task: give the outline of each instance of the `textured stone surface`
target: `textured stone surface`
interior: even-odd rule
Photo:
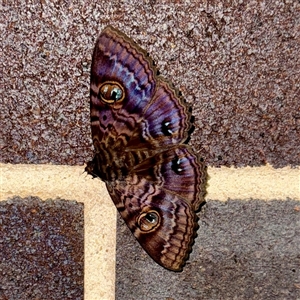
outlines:
[[[0,299],[83,299],[83,280],[84,276],[83,263],[83,244],[83,228],[84,224],[83,215],[83,204],[64,200],[53,200],[43,201],[36,197],[30,197],[26,199],[16,197],[6,201],[0,201]]]
[[[89,76],[91,57],[94,42],[104,25],[109,23],[121,29],[147,50],[156,61],[161,73],[173,81],[194,108],[196,130],[192,139],[193,146],[211,166],[230,165],[242,166],[269,163],[274,166],[299,165],[300,159],[298,148],[300,138],[299,117],[299,79],[300,59],[298,54],[300,29],[299,1],[224,1],[207,3],[196,1],[186,1],[179,4],[172,1],[130,1],[123,3],[118,1],[73,3],[48,1],[38,2],[32,0],[27,2],[21,1],[7,2],[3,5],[1,14],[3,25],[2,41],[3,53],[1,59],[3,66],[1,109],[1,117],[6,120],[0,128],[2,155],[1,162],[28,163],[84,164],[92,155],[89,122]]]
[[[226,202],[210,201],[204,206],[199,214],[200,217],[198,235],[189,260],[182,273],[169,272],[153,262],[138,244],[122,220],[118,219],[117,244],[122,246],[117,249],[117,258],[116,299],[140,300],[153,299],[195,300],[226,299],[250,299],[254,300],[293,299],[299,299],[300,295],[300,228],[299,224],[300,202],[286,199],[284,201],[278,200],[267,202],[256,200],[241,201],[237,200],[230,200]]]

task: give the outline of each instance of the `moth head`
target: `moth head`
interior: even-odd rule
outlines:
[[[99,97],[104,103],[111,104],[120,103],[124,100],[125,96],[125,94],[124,87],[119,83],[115,81],[106,81],[99,85],[98,99]]]
[[[138,226],[143,232],[147,232],[155,230],[160,224],[160,217],[158,212],[154,210],[148,210],[140,213],[137,221],[138,225]]]

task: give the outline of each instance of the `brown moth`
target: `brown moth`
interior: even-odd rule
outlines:
[[[189,255],[197,229],[197,217],[195,212],[204,201],[207,173],[203,163],[187,144],[192,127],[191,110],[171,84],[159,75],[147,53],[123,33],[108,25],[98,37],[94,51],[91,69],[91,82],[90,97],[92,137],[95,150],[94,159],[85,167],[88,173],[103,180],[115,205],[131,231],[145,250],[157,263],[170,270],[180,271]]]

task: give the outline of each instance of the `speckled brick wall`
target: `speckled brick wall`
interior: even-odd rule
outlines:
[[[82,165],[93,157],[89,118],[89,82],[91,58],[95,40],[104,26],[110,24],[122,30],[150,53],[162,75],[171,80],[192,106],[195,119],[195,131],[190,142],[195,151],[203,157],[209,167],[230,166],[262,166],[267,163],[275,167],[299,167],[300,116],[299,91],[300,6],[299,1],[161,1],[72,1],[4,1],[0,9],[3,30],[0,38],[2,46],[1,64],[2,68],[0,110],[1,117],[0,136],[1,162],[6,163]],[[288,197],[265,200],[251,199],[252,193],[243,198],[222,202],[217,199],[209,199],[200,214],[200,228],[190,262],[181,274],[170,273],[153,264],[131,236],[122,221],[118,224],[116,291],[116,299],[187,299],[235,299],[300,299],[299,264],[299,225],[296,220],[299,215],[299,201]],[[77,240],[78,248],[73,262],[66,260],[66,265],[47,273],[45,269],[32,268],[35,272],[29,281],[22,282],[22,264],[30,255],[19,256],[26,251],[26,243],[13,247],[20,265],[12,272],[12,260],[3,264],[3,259],[12,253],[0,251],[3,282],[1,279],[0,299],[19,299],[14,296],[8,297],[5,288],[20,280],[16,294],[27,284],[24,300],[47,295],[47,299],[58,299],[57,288],[69,286],[62,299],[79,299],[83,297],[82,274],[82,205],[77,203],[49,202],[41,205],[36,198],[33,202],[24,201],[22,205],[18,201],[6,202],[2,207],[12,220],[22,211],[32,218],[32,226],[41,227],[40,210],[49,213],[49,225],[59,213],[60,219],[71,218],[70,211],[74,211],[77,221],[68,219],[79,231],[75,233],[73,228],[55,224],[45,232],[32,230],[36,239],[41,232],[46,238],[56,227],[59,235],[64,232],[70,246]],[[50,254],[59,255],[60,244],[56,249],[48,245],[49,252],[33,263],[44,263]],[[35,280],[45,280],[45,286],[34,290]],[[5,238],[18,238],[22,232],[12,236],[12,229],[5,233]],[[43,242],[47,245],[52,239],[45,238]],[[5,226],[16,226],[11,222]],[[7,220],[2,214],[1,221]],[[39,241],[30,239],[30,243]]]

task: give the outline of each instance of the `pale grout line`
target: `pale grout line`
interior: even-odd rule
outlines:
[[[84,167],[79,165],[75,167],[51,165],[22,165],[0,164],[1,185],[0,196],[0,201],[7,200],[8,197],[17,196],[24,197],[37,196],[44,200],[50,198],[54,199],[58,197],[65,199],[74,200],[84,203],[85,244],[84,293],[85,299],[104,299],[110,300],[115,298],[115,273],[116,239],[116,210],[106,190],[105,186],[101,181],[83,173]],[[209,179],[206,200],[214,200],[225,201],[229,199],[247,200],[251,198],[265,200],[277,199],[282,200],[289,198],[300,201],[300,167],[294,169],[287,167],[280,169],[275,169],[268,165],[263,167],[229,168],[208,168]]]
[[[235,168],[233,167],[229,168],[225,167],[219,168],[208,168],[208,173],[210,177],[208,184],[209,184],[206,197],[207,200],[211,199],[221,201],[226,201],[229,199],[233,199],[246,200],[252,198],[266,201],[275,199],[280,200],[284,200],[287,198],[291,198],[295,200],[300,200],[300,168],[295,168],[287,167],[276,169],[269,165],[258,167]]]
[[[0,197],[0,201],[3,201],[10,197],[17,196],[23,197],[34,196],[40,197],[43,201],[50,198],[54,199],[58,197],[68,200],[75,200],[84,203],[84,298],[96,300],[99,299],[111,300],[115,299],[115,268],[116,246],[116,210],[108,194],[104,184],[99,179],[95,179],[83,173],[84,167],[80,166],[72,167],[68,166],[38,165],[22,165],[0,164],[0,180],[1,184]]]

